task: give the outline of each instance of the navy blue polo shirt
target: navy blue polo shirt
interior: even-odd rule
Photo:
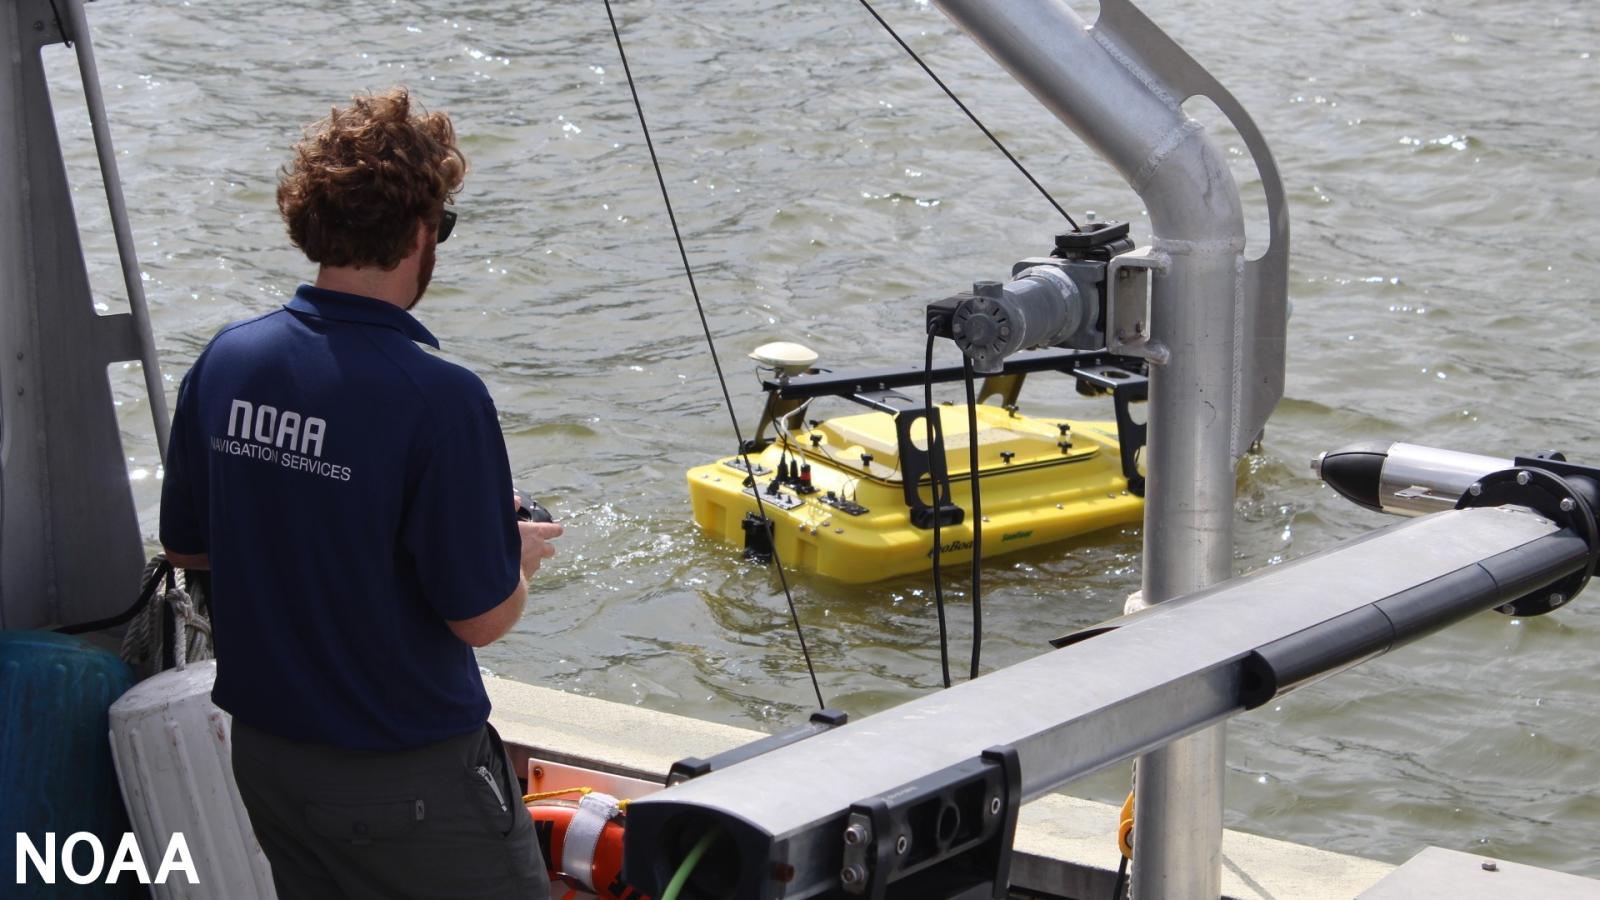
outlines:
[[[486,613],[513,593],[520,575],[520,549],[507,456],[494,405],[479,377],[418,347],[438,341],[406,311],[376,299],[303,286],[283,309],[223,328],[199,357],[180,387],[162,490],[160,538],[169,551],[209,554],[213,573],[212,611],[218,667],[212,699],[242,722],[287,738],[357,749],[405,749],[464,734],[484,725],[490,709],[472,648],[455,636],[446,623]]]

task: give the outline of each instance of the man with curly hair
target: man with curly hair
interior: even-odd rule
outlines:
[[[162,493],[161,542],[175,565],[211,569],[217,673],[212,699],[233,716],[233,772],[281,898],[545,898],[549,894],[541,853],[506,751],[488,721],[489,706],[473,651],[507,633],[524,609],[527,580],[551,554],[560,525],[518,522],[504,443],[493,402],[479,377],[420,348],[439,342],[410,314],[431,279],[436,246],[449,236],[466,167],[448,116],[415,110],[405,89],[355,99],[306,130],[281,178],[276,199],[292,240],[320,269],[280,310],[223,328],[197,359],[179,390]]]

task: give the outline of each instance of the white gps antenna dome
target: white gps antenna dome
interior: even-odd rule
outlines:
[[[803,374],[813,367],[819,357],[817,353],[798,343],[781,341],[763,344],[748,354],[749,358],[756,361],[761,367],[774,370],[778,375],[786,377]]]

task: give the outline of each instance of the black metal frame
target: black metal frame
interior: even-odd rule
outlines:
[[[839,397],[896,417],[898,450],[907,502],[917,528],[931,528],[936,515],[943,525],[960,524],[963,511],[949,502],[948,475],[943,473],[942,437],[935,428],[935,441],[926,451],[917,448],[911,440],[910,427],[918,420],[939,421],[923,403],[895,389],[921,386],[928,381],[937,384],[960,382],[967,376],[961,365],[939,366],[929,370],[913,366],[841,370],[814,369],[801,375],[764,378],[761,384],[768,397],[758,429],[744,450],[757,453],[772,442],[765,435],[769,425],[801,408],[806,402],[821,397]],[[1137,473],[1137,454],[1146,442],[1147,426],[1132,419],[1131,404],[1148,398],[1148,379],[1145,361],[1103,351],[1049,350],[1021,352],[1006,360],[1003,370],[989,377],[1011,379],[1000,392],[1014,399],[1026,374],[1055,371],[1075,377],[1078,393],[1091,396],[1109,393],[1113,399],[1122,469],[1131,493],[1143,497],[1145,480]],[[929,475],[934,485],[935,503],[931,506],[920,499],[919,488],[923,475]],[[989,396],[994,390],[984,390],[979,396]]]

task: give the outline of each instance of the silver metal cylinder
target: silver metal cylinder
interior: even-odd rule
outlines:
[[[1175,254],[1169,275],[1157,275],[1152,290],[1152,338],[1172,349],[1168,364],[1150,368],[1143,596],[1156,604],[1227,579],[1232,565],[1235,471],[1230,446],[1236,398],[1232,394],[1233,329],[1222,327],[1199,297],[1231,296],[1238,287],[1234,254]],[[1213,900],[1220,896],[1225,725],[1178,740],[1138,760],[1135,770],[1135,841],[1132,882],[1135,900]]]
[[[1384,511],[1402,515],[1415,516],[1452,508],[1472,483],[1493,472],[1513,467],[1513,460],[1398,442],[1390,446],[1380,482],[1380,497]]]
[[[1453,508],[1471,485],[1490,473],[1514,467],[1514,460],[1399,442],[1363,441],[1321,454],[1312,461],[1312,471],[1342,496],[1366,508],[1398,515],[1415,516]]]
[[[1173,95],[1140,59],[1141,47],[1103,28],[1092,29],[1061,0],[936,0],[937,5],[1106,160],[1115,166],[1148,206],[1156,248],[1170,256],[1171,266],[1152,281],[1151,337],[1170,349],[1170,359],[1150,372],[1144,594],[1154,604],[1228,578],[1233,544],[1234,439],[1241,407],[1235,375],[1236,336],[1245,294],[1243,218],[1237,189],[1224,157],[1205,137],[1204,128],[1181,111],[1185,95]],[[1213,900],[1220,896],[1221,783],[1223,734],[1220,727],[1184,739],[1140,760],[1137,771],[1136,840],[1132,885],[1136,900]]]

